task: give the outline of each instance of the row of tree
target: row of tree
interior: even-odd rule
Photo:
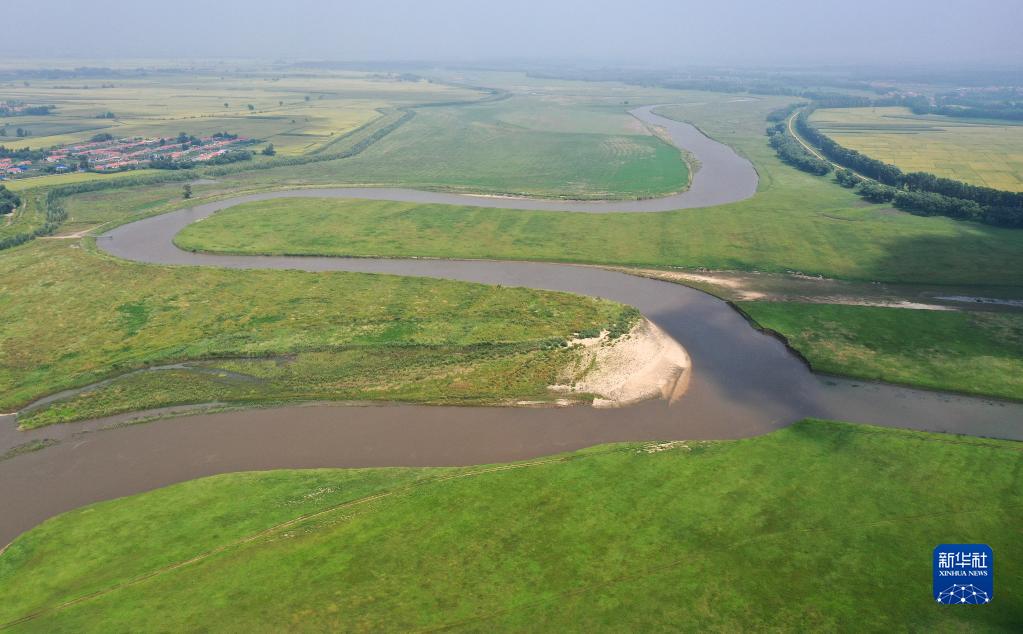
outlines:
[[[1012,217],[1003,217],[997,222],[990,216],[998,210],[986,209],[974,201],[951,197],[931,192],[903,190],[871,181],[865,181],[860,185],[859,194],[866,200],[876,203],[889,203],[898,208],[919,215],[938,215],[959,219],[980,221],[1003,226],[1023,226],[1017,217],[1014,225]]]
[[[201,163],[189,160],[175,160],[168,157],[163,159],[163,157],[151,160],[149,166],[154,169],[173,170],[188,170],[203,165],[217,166],[251,160],[254,154],[247,150],[232,150]]]
[[[955,95],[938,95],[934,101],[924,96],[916,96],[906,99],[904,103],[915,114],[920,115],[935,114],[954,117],[967,118],[987,118],[1023,121],[1023,104],[1017,100],[989,101],[965,98]]]
[[[781,160],[801,170],[817,175],[825,175],[831,171],[831,165],[810,153],[789,133],[785,121],[770,126],[767,130],[770,144],[775,150]]]
[[[18,138],[22,138],[32,136],[31,132],[28,128],[17,127],[14,132],[15,136]],[[0,136],[4,137],[9,136],[9,130],[5,127],[0,127]]]
[[[973,185],[923,172],[906,173],[896,167],[840,145],[809,123],[808,117],[813,108],[802,110],[796,118],[796,127],[799,133],[826,157],[835,163],[875,180],[892,189],[891,198],[882,202],[892,202],[898,207],[918,213],[973,219],[1003,226],[1023,226],[1023,193],[1011,192]],[[899,190],[907,194],[897,197]]]
[[[0,105],[0,116],[10,117],[17,116],[39,116],[50,115],[56,107],[52,105],[26,106],[20,103],[14,103],[8,102]]]
[[[10,148],[0,145],[0,158],[7,158],[19,161],[29,160],[34,162],[46,157],[48,153],[44,150],[34,150],[28,147],[20,148]]]

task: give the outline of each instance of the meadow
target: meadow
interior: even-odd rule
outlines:
[[[175,240],[184,249],[212,252],[404,257],[409,256],[537,260],[657,267],[703,267],[725,270],[797,271],[848,280],[1018,286],[1023,265],[1023,232],[934,218],[923,218],[874,206],[857,205],[852,195],[823,181],[818,186],[833,188],[836,207],[801,206],[797,192],[765,193],[747,202],[711,208],[659,213],[596,214],[510,210],[358,200],[322,199],[280,199],[239,205],[183,230]]]
[[[780,334],[805,357],[816,371],[942,390],[1023,400],[1023,313],[953,312],[860,306],[775,302],[739,302],[738,306],[760,326]]]
[[[206,402],[210,397],[250,402],[275,398],[346,398],[354,400],[405,396],[410,400],[453,402],[463,398],[488,403],[518,397],[555,399],[544,387],[573,357],[554,348],[578,331],[606,328],[635,319],[634,310],[611,302],[572,295],[395,276],[284,271],[237,271],[203,268],[151,266],[125,262],[96,252],[89,244],[63,240],[39,240],[0,255],[0,412],[14,410],[41,396],[154,365],[187,360],[236,359],[230,369],[253,376],[235,389],[206,363],[184,377],[139,375],[56,408],[33,425],[161,404]]]
[[[977,185],[1009,191],[1023,191],[1023,126],[1017,122],[971,121],[933,115],[919,116],[902,107],[817,109],[811,117],[811,122],[840,145],[860,152],[870,157],[895,165],[906,172],[925,172]]]
[[[292,182],[395,186],[474,193],[586,199],[655,197],[683,190],[688,184],[688,168],[679,151],[646,130],[637,120],[627,114],[627,104],[607,104],[584,98],[552,103],[548,97],[516,94],[510,98],[479,104],[418,109],[414,119],[368,148],[354,160],[332,161],[276,170],[273,177]],[[238,174],[238,183],[253,183],[263,175]]]
[[[814,631],[902,629],[907,623],[926,631],[1011,631],[1021,620],[1023,544],[1015,527],[1023,521],[1023,479],[1019,467],[1021,444],[807,420],[762,437],[736,441],[612,445],[511,465],[442,469],[305,470],[230,474],[193,481],[72,511],[48,521],[17,539],[0,560],[0,621],[14,631],[118,631],[156,622],[165,630],[272,631],[374,630],[400,631],[433,629],[615,631],[669,627],[698,631],[775,630]],[[939,543],[980,541],[991,545],[1000,563],[993,602],[982,609],[935,608],[930,586],[931,550]],[[962,473],[983,472],[984,488]]]

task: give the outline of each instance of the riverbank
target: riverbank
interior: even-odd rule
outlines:
[[[743,630],[752,622],[771,630],[857,630],[869,609],[871,624],[889,630],[911,622],[926,630],[1011,629],[1020,619],[1020,576],[1004,574],[992,605],[973,610],[933,608],[929,577],[918,573],[950,531],[978,531],[1004,562],[1023,558],[1023,544],[1014,528],[1023,523],[1018,443],[943,436],[810,420],[759,438],[729,442],[682,441],[602,446],[536,460],[468,468],[315,470],[235,473],[99,504],[55,518],[18,539],[0,558],[0,626],[28,616],[21,627],[43,631],[118,631],[157,621],[169,630],[189,630],[198,622],[211,629],[338,630],[358,622],[368,629],[645,630],[653,623],[685,622],[696,630]],[[964,470],[984,472],[984,488],[960,477]],[[900,593],[924,599],[889,602]],[[210,597],[229,596],[228,602],[211,606]],[[835,553],[841,553],[841,574],[836,574]],[[885,611],[863,608],[888,601]]]

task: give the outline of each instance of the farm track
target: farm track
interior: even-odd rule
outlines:
[[[862,181],[873,181],[875,180],[856,171],[845,167],[832,161],[824,156],[800,135],[795,128],[794,123],[795,119],[802,110],[797,110],[791,114],[787,120],[787,127],[789,132],[798,143],[807,151],[820,160],[825,161],[836,170],[846,169]]]

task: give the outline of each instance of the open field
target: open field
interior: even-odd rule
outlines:
[[[240,473],[198,480],[74,511],[49,521],[15,541],[0,561],[0,624],[40,612],[11,631],[112,631],[157,622],[170,631],[203,628],[231,631],[358,629],[362,630],[485,629],[643,630],[674,622],[695,630],[733,631],[746,628],[815,631],[859,629],[868,610],[871,627],[895,630],[907,623],[929,631],[1008,631],[1021,621],[1023,543],[1014,528],[1023,522],[1020,444],[811,421],[744,441],[614,445],[501,468],[328,470]],[[985,541],[999,556],[995,599],[984,609],[936,609],[930,594],[929,562],[936,543]],[[984,488],[961,474],[983,471]],[[91,597],[63,608],[47,609],[86,595]]]
[[[414,120],[385,139],[359,160],[318,166],[306,165],[292,172],[327,175],[334,183],[396,184],[487,193],[507,193],[582,198],[658,196],[684,189],[688,181],[687,167],[677,150],[654,136],[629,115],[626,103],[588,97],[568,99],[520,94],[511,100],[468,106],[422,108]],[[481,99],[485,93],[436,81],[398,81],[394,76],[360,73],[323,73],[309,77],[263,76],[223,78],[207,75],[172,74],[154,79],[123,79],[106,88],[62,85],[59,80],[34,82],[29,87],[9,86],[11,99],[58,105],[54,114],[34,117],[18,116],[0,120],[0,129],[22,127],[32,131],[32,136],[21,138],[0,137],[0,143],[38,148],[86,140],[101,132],[117,136],[176,136],[180,131],[199,136],[221,131],[272,142],[281,157],[333,152],[335,142],[349,132],[397,107]],[[26,178],[20,188],[91,179],[94,175]],[[115,112],[115,119],[96,119],[102,112]],[[253,178],[266,177],[261,170]]]
[[[647,132],[639,122],[627,114],[628,105],[595,103],[585,98],[555,104],[538,96],[519,96],[477,105],[419,109],[415,118],[352,160],[319,163],[296,169],[282,168],[277,177],[311,183],[390,185],[491,194],[517,194],[546,197],[589,198],[639,198],[663,195],[684,189],[688,182],[687,167],[678,150]],[[251,182],[257,175],[238,175],[243,182]]]
[[[335,136],[377,117],[375,110],[382,107],[479,98],[476,91],[435,83],[400,81],[392,76],[353,72],[343,73],[322,72],[315,76],[293,76],[272,74],[228,75],[181,73],[158,74],[142,78],[128,76],[73,82],[63,79],[31,81],[29,86],[14,84],[2,88],[5,99],[58,106],[53,115],[0,118],[0,128],[7,127],[9,136],[0,139],[9,146],[41,148],[83,141],[98,133],[109,133],[117,137],[144,136],[174,136],[183,131],[197,136],[223,131],[272,142],[283,155],[308,153],[329,143]],[[31,131],[31,137],[13,138],[17,126]],[[97,118],[108,111],[116,116],[111,119]]]
[[[907,173],[920,171],[973,184],[1009,191],[1023,191],[1023,125],[1017,122],[971,121],[933,115],[919,116],[902,107],[842,108],[816,110],[811,117],[811,122],[842,146],[856,150],[870,157],[895,165]]]
[[[463,396],[483,401],[544,396],[551,377],[573,359],[550,348],[578,332],[604,329],[635,318],[634,312],[618,304],[579,296],[424,279],[340,273],[313,274],[283,271],[234,271],[204,268],[144,266],[120,261],[81,247],[78,241],[47,240],[14,249],[0,255],[0,411],[9,411],[41,396],[147,366],[191,359],[230,358],[297,359],[281,363],[237,360],[230,369],[245,366],[270,388],[267,394],[305,398],[335,390],[343,399],[380,398],[402,394],[413,400],[452,402]],[[159,403],[203,401],[216,388],[214,395],[249,401],[253,398],[251,381],[230,393],[231,380],[217,382],[210,373],[159,384],[149,397],[130,391],[99,394],[79,401],[88,415],[119,408],[137,408]],[[59,411],[62,421],[78,411]],[[348,372],[370,374],[353,378]]]
[[[1023,313],[944,312],[863,306],[769,302],[740,302],[739,306],[761,326],[782,334],[811,364],[816,371],[937,389],[1023,400]]]

